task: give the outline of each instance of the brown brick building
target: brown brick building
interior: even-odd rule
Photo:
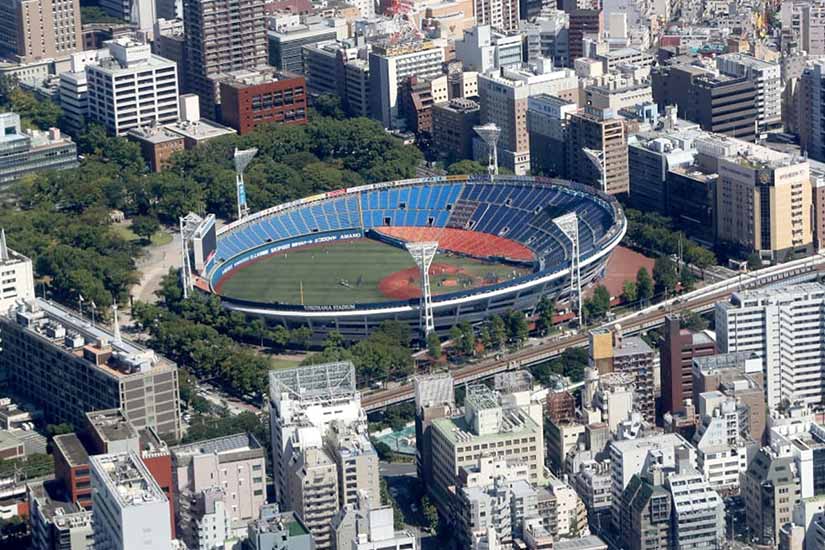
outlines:
[[[703,332],[697,333],[681,328],[681,317],[673,315],[665,317],[664,338],[661,344],[661,412],[683,412],[685,408],[685,400],[693,398],[693,376],[692,371],[694,358],[716,354],[716,343]]]
[[[130,130],[126,136],[131,140],[137,142],[140,146],[142,155],[150,167],[153,172],[159,172],[166,168],[170,163],[170,158],[175,152],[184,150],[184,137],[161,127],[150,127]]]
[[[304,77],[290,73],[271,69],[261,68],[256,70],[244,71],[235,71],[226,75],[220,79],[221,110],[223,123],[235,129],[242,135],[250,132],[259,125],[272,123],[287,124],[305,124],[307,120],[306,108],[307,104],[306,83]]]

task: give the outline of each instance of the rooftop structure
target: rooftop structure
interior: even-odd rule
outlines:
[[[22,130],[20,115],[16,113],[0,113],[0,129],[4,132],[0,136],[0,184],[6,184],[17,180],[25,175],[48,169],[63,169],[72,168],[78,165],[76,145],[70,138],[61,134],[60,130],[53,128],[45,132],[34,130]]]

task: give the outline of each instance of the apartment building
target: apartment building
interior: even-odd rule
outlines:
[[[94,548],[115,548],[125,550],[135,550],[149,548],[160,550],[172,550],[172,535],[168,518],[169,506],[167,498],[135,452],[90,456],[93,494]]]
[[[316,547],[320,550],[330,549],[332,545],[331,521],[340,508],[338,477],[338,470],[335,463],[322,448],[308,447],[292,454],[286,471],[287,489],[287,506],[297,514],[312,534]]]
[[[64,58],[75,52],[83,50],[81,23],[80,4],[78,0],[3,0],[0,4],[0,53],[11,57],[16,62],[24,64],[58,58]]]
[[[349,425],[339,422],[333,422],[330,427],[326,444],[328,454],[335,464],[338,472],[339,502],[339,507],[357,503],[359,496],[363,495],[375,502],[380,502],[379,475],[379,461],[378,456],[366,433],[356,431]]]
[[[203,113],[210,119],[214,119],[220,102],[218,83],[214,79],[215,75],[267,65],[267,51],[264,0],[183,0],[183,15],[185,31],[187,82],[188,91],[198,95]]]
[[[57,481],[29,483],[26,488],[31,532],[31,549],[36,550],[92,550],[94,546],[94,531],[91,511],[85,510],[67,496]]]
[[[416,416],[415,420],[417,477],[424,483],[428,485],[432,483],[433,477],[432,444],[432,424],[434,420],[451,416],[455,413],[454,384],[452,376],[448,373],[441,373],[428,376],[415,376],[414,381]]]
[[[584,50],[584,44],[585,38],[592,36],[601,36],[605,29],[604,20],[604,12],[600,9],[576,9],[572,10],[565,10],[568,14],[569,21],[568,34],[568,66],[572,67],[575,60],[587,56]]]
[[[124,136],[129,130],[145,126],[175,123],[179,120],[177,72],[176,64],[151,53],[150,46],[135,42],[127,37],[106,42],[106,49],[99,52],[96,63],[86,64],[86,75],[88,90],[88,115],[90,119],[103,125],[111,133]]]
[[[740,416],[736,400],[717,390],[699,394],[698,406],[699,420],[694,440],[697,451],[697,468],[704,478],[714,490],[734,495],[739,489],[739,474],[747,468],[747,452],[739,424]]]
[[[716,57],[717,69],[723,74],[735,78],[748,78],[753,82],[756,89],[756,100],[757,120],[760,130],[765,130],[781,126],[781,98],[782,88],[781,65],[775,62],[768,62],[743,53],[730,53]]]
[[[462,63],[464,70],[485,73],[495,69],[520,66],[523,60],[522,43],[522,37],[516,33],[505,33],[496,31],[488,24],[484,25],[480,24],[464,31],[462,40],[455,41],[455,58]]]
[[[779,456],[767,447],[758,451],[749,463],[746,471],[741,476],[741,492],[745,505],[745,519],[749,532],[757,543],[767,545],[778,544],[780,527],[792,521],[793,509],[800,497],[798,474],[793,458],[789,456]]]
[[[528,97],[528,107],[526,116],[527,128],[529,138],[531,173],[537,175],[566,178],[568,173],[567,158],[566,154],[569,124],[569,117],[578,110],[577,103],[544,93]]]
[[[578,80],[573,71],[569,69],[555,69],[548,60],[541,60],[537,65],[514,69],[504,69],[486,74],[478,74],[479,94],[481,109],[481,123],[495,123],[501,131],[498,146],[499,164],[511,169],[518,175],[525,175],[531,169],[529,136],[526,119],[529,98],[541,94],[554,95],[574,102],[578,95]],[[476,152],[476,158],[486,158],[486,149]]]
[[[488,25],[498,30],[505,32],[518,30],[519,24],[519,0],[473,0],[473,12],[477,24],[482,25]]]
[[[590,106],[573,114],[569,117],[567,149],[567,168],[569,177],[575,181],[586,183],[608,194],[627,194],[630,188],[627,135],[625,120],[608,109],[595,109]],[[593,154],[598,155],[598,162],[593,158]],[[584,150],[591,150],[590,155]]]
[[[816,282],[769,289],[754,290],[734,293],[729,302],[717,303],[716,308],[716,322],[718,343],[721,352],[756,352],[762,356],[765,387],[768,408],[774,409],[785,399],[810,405],[822,404],[825,393],[825,381],[821,374],[822,363],[821,358],[823,342],[822,333],[825,322],[821,308],[825,302],[825,288]]]
[[[145,348],[121,337],[116,323],[114,332],[107,331],[100,323],[94,325],[53,303],[40,299],[24,301],[0,319],[0,328],[3,333],[3,348],[0,354],[0,365],[7,373],[11,389],[43,410],[44,418],[50,423],[68,422],[78,426],[84,425],[86,411],[121,408],[137,429],[151,427],[161,436],[176,439],[181,437],[180,403],[177,368],[175,364]]]
[[[725,541],[725,506],[723,501],[708,481],[687,461],[677,461],[676,471],[667,476],[666,487],[671,494],[673,511],[672,522],[672,548],[722,548]]]
[[[0,113],[0,131],[4,132],[0,138],[0,185],[5,185],[18,180],[24,176],[46,170],[62,170],[76,167],[78,163],[76,145],[68,136],[64,136],[58,128],[52,128],[47,131],[29,130],[23,131],[19,114],[13,113]]]
[[[421,81],[430,80],[442,75],[442,64],[445,60],[444,49],[429,42],[411,42],[395,46],[374,46],[368,57],[369,68],[370,116],[383,124],[385,128],[395,129],[404,127],[406,122],[400,109],[400,88],[409,77],[414,76]]]
[[[821,61],[813,63],[805,68],[800,78],[799,89],[799,110],[798,114],[800,143],[801,150],[816,161],[825,161],[825,126],[822,119],[825,107],[825,64]]]
[[[692,374],[693,362],[697,358],[716,354],[716,343],[704,332],[692,332],[681,327],[681,318],[677,315],[670,315],[665,317],[664,337],[660,347],[662,412],[684,412],[688,400],[693,400],[693,379]]]
[[[616,529],[624,548],[631,550],[656,550],[672,547],[672,525],[671,518],[673,507],[670,493],[664,488],[664,475],[661,467],[654,464],[649,470],[632,476],[621,496],[621,520]]]
[[[171,448],[173,472],[175,485],[177,524],[180,532],[179,536],[189,547],[198,547],[198,541],[209,534],[204,530],[211,523],[202,521],[204,515],[212,515],[211,522],[218,521],[226,526],[226,538],[241,535],[246,531],[247,523],[258,518],[262,507],[266,502],[266,475],[264,450],[251,434],[243,433]],[[215,517],[215,503],[218,499],[223,513]]]
[[[460,98],[453,98],[449,102],[433,104],[432,109],[432,133],[434,149],[448,159],[453,160],[472,158],[473,154],[473,147],[472,142],[474,135],[473,128],[480,124],[480,107],[478,103],[470,99]]]

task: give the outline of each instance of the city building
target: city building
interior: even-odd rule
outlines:
[[[89,454],[75,433],[69,433],[55,436],[52,441],[55,470],[55,479],[62,484],[64,492],[69,498],[71,502],[86,510],[92,509],[91,476],[89,465]]]
[[[571,450],[577,449],[580,443],[584,443],[586,437],[587,427],[584,423],[576,421],[564,421],[557,423],[549,420],[546,430],[546,454],[551,470],[560,476],[563,473],[566,457]]]
[[[326,445],[328,454],[335,464],[338,472],[338,479],[339,507],[356,504],[360,495],[365,494],[375,502],[380,501],[379,475],[379,461],[378,456],[366,433],[353,428],[353,426],[342,422],[334,421],[328,429]]]
[[[186,50],[187,90],[198,95],[202,111],[210,118],[215,118],[220,100],[218,83],[214,78],[220,74],[267,65],[267,51],[264,0],[183,0],[183,14]]]
[[[725,542],[725,509],[723,501],[709,482],[705,480],[701,474],[695,470],[689,460],[677,460],[676,471],[667,476],[666,487],[669,491],[672,499],[672,547],[681,549],[694,548],[722,548]]]
[[[277,504],[267,504],[261,507],[260,516],[257,520],[250,522],[248,528],[247,545],[250,550],[314,550],[315,546],[311,533],[293,511],[281,512]]]
[[[725,494],[738,494],[740,472],[746,470],[748,456],[739,423],[740,417],[736,399],[725,395],[719,391],[700,392],[698,401],[699,419],[697,430],[694,437],[694,442],[697,452],[697,468],[704,478],[713,489]]]
[[[653,550],[671,548],[673,536],[671,519],[673,508],[671,496],[664,486],[664,473],[658,464],[654,464],[647,470],[633,475],[620,496],[622,502],[619,506],[621,521],[615,526],[623,547],[629,550]]]
[[[385,128],[395,129],[404,127],[406,122],[400,107],[400,88],[409,77],[413,76],[422,81],[433,79],[442,74],[442,64],[445,60],[443,48],[428,42],[413,42],[395,46],[373,46],[368,58],[369,66],[370,116],[383,124]]]
[[[180,96],[180,104],[181,120],[173,124],[165,125],[165,130],[182,137],[184,149],[189,150],[194,148],[201,144],[220,137],[238,133],[234,129],[200,117],[200,99],[195,94],[185,94]]]
[[[432,135],[433,119],[433,108],[435,103],[443,103],[449,99],[448,77],[444,75],[430,80],[420,80],[415,76],[408,77],[402,84],[399,93],[399,111],[405,118],[407,130],[417,135],[426,134]]]
[[[579,110],[576,103],[553,95],[545,94],[538,94],[528,98],[527,121],[527,127],[529,139],[531,170],[531,174],[565,178],[568,172],[566,151],[570,116]]]
[[[757,122],[761,131],[781,127],[781,94],[782,88],[781,67],[780,63],[765,61],[743,53],[730,53],[716,57],[717,69],[723,74],[735,78],[748,78],[754,83],[756,90],[756,100]]]
[[[517,31],[519,27],[519,0],[473,0],[473,12],[477,25],[487,25],[504,32],[513,31]]]
[[[163,126],[147,126],[129,130],[126,135],[131,140],[139,144],[142,156],[148,164],[151,171],[160,172],[171,165],[171,157],[175,152],[185,150],[184,137]]]
[[[91,511],[84,510],[67,495],[57,480],[27,484],[27,499],[31,532],[31,549],[36,550],[92,550],[94,546],[94,532]]]
[[[749,141],[754,141],[755,137],[757,118],[757,90],[754,82],[748,77],[733,78],[695,65],[680,64],[658,65],[652,72],[652,89],[654,98],[662,111],[666,105],[676,105],[681,116],[686,119],[698,123],[703,130]]]
[[[567,170],[569,178],[579,182],[586,183],[609,194],[626,194],[630,191],[627,133],[624,119],[616,115],[610,110],[585,107],[586,109],[570,114],[567,132]],[[591,155],[598,155],[597,161]]]
[[[137,429],[151,427],[161,436],[177,439],[181,437],[180,403],[177,368],[175,364],[145,348],[121,337],[117,322],[112,333],[98,323],[94,325],[53,303],[40,299],[23,301],[5,316],[0,316],[0,327],[3,333],[3,348],[0,354],[0,366],[7,371],[10,387],[14,392],[42,409],[48,423],[68,422],[78,426],[84,425],[86,411],[121,408]]]
[[[455,98],[446,103],[437,103],[432,106],[432,135],[434,150],[448,159],[454,161],[471,158],[473,154],[473,147],[474,127],[480,124],[480,105],[474,100],[463,98]]]
[[[236,70],[223,77],[215,76],[220,83],[220,89],[222,122],[238,131],[241,136],[264,124],[305,124],[307,120],[307,105],[306,82],[302,76],[269,69],[259,68],[254,70]]]
[[[5,314],[20,300],[29,300],[34,298],[34,287],[33,268],[31,259],[8,248],[6,243],[5,230],[0,228],[0,272],[5,282],[0,291],[0,315]]]
[[[526,118],[529,98],[541,94],[555,95],[564,99],[575,100],[578,95],[578,80],[571,69],[554,69],[549,60],[540,60],[537,65],[514,69],[505,69],[478,76],[481,111],[481,123],[495,123],[501,131],[497,147],[500,165],[507,167],[519,175],[525,175],[529,170],[531,165],[529,136]],[[476,159],[487,158],[486,146],[475,152]]]
[[[285,499],[289,508],[294,511],[311,532],[317,548],[321,550],[331,549],[332,544],[331,522],[340,507],[338,480],[338,471],[336,465],[322,448],[308,447],[292,453],[285,474],[287,483]]]
[[[569,20],[568,35],[568,66],[572,66],[576,59],[584,57],[588,57],[585,51],[585,39],[591,36],[601,36],[604,31],[604,12],[600,9],[579,9],[569,10],[565,9],[568,15]]]
[[[417,546],[416,537],[409,531],[396,531],[394,525],[394,509],[390,506],[383,506],[369,509],[363,512],[363,517],[358,526],[358,533],[351,546],[352,550],[416,550]]]
[[[131,451],[122,453],[98,455],[90,457],[93,502],[94,548],[114,548],[122,550],[135,550],[149,548],[160,550],[170,550],[172,546],[172,534],[170,529],[168,500],[137,454]]]
[[[525,18],[523,9],[520,24],[520,29],[526,43],[527,62],[534,63],[541,57],[551,59],[554,65],[558,67],[566,67],[571,66],[568,48],[568,39],[569,17],[564,11],[550,9],[546,6],[541,6],[541,13],[534,17],[529,16]]]
[[[428,376],[415,376],[414,383],[416,415],[415,421],[417,477],[428,487],[433,481],[432,440],[432,424],[434,420],[441,418],[448,418],[456,412],[454,394],[453,377],[448,373],[441,373]]]
[[[730,301],[716,304],[716,329],[720,352],[756,352],[761,356],[763,363],[764,381],[768,407],[773,410],[784,400],[812,405],[821,404],[825,398],[825,379],[821,374],[822,332],[825,321],[821,312],[825,297],[825,287],[817,283],[807,283],[776,288],[734,292]]]
[[[130,130],[138,127],[178,122],[179,118],[177,76],[177,68],[175,63],[152,54],[150,46],[135,42],[126,37],[106,42],[106,49],[98,52],[97,62],[86,64],[86,77],[88,89],[88,117],[101,124],[110,132],[117,135],[124,135]]]
[[[299,74],[304,74],[304,47],[335,39],[338,37],[338,31],[331,20],[302,22],[291,18],[287,18],[288,24],[277,24],[274,30],[267,31],[267,54],[268,64],[281,70]]]
[[[78,0],[4,0],[0,5],[0,13],[3,23],[0,27],[0,53],[19,63],[26,64],[38,61],[67,57],[73,53],[84,49],[82,40],[80,4]]]
[[[799,501],[799,486],[798,475],[793,458],[789,456],[778,456],[768,447],[758,450],[749,463],[746,471],[741,474],[740,488],[745,507],[745,520],[748,529],[755,543],[767,545],[778,544],[780,527],[792,521],[793,506]]]
[[[556,424],[566,423],[575,419],[576,398],[568,391],[563,391],[552,391],[547,395],[546,402],[547,407],[546,416],[548,420]]]
[[[266,502],[265,451],[251,434],[242,433],[170,448],[175,485],[177,523],[179,530],[179,538],[192,548],[198,547],[199,540],[210,535],[211,528],[216,522],[225,526],[222,532],[224,540],[217,539],[221,543],[236,536],[243,536],[249,522],[259,518],[261,508]],[[204,516],[209,516],[208,521],[204,521]]]
[[[485,73],[495,69],[521,66],[523,58],[521,34],[515,33],[508,34],[494,30],[489,24],[480,24],[464,31],[462,40],[455,41],[455,58],[462,63],[464,70]]]
[[[673,413],[684,412],[687,400],[693,400],[693,382],[692,371],[694,359],[716,354],[716,343],[704,332],[695,332],[682,328],[681,316],[675,315],[669,315],[665,317],[664,334],[660,349],[661,373],[661,411]]]
[[[45,132],[33,130],[22,131],[20,116],[15,113],[0,113],[0,129],[3,133],[0,139],[0,185],[8,184],[18,180],[24,176],[44,170],[59,170],[73,168],[78,165],[76,144],[67,136],[62,135],[59,129],[53,128]]]

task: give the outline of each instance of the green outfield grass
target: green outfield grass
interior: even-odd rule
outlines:
[[[379,291],[378,285],[381,280],[396,272],[415,267],[413,260],[405,250],[370,239],[363,239],[304,248],[268,257],[242,268],[225,280],[220,289],[220,294],[228,297],[265,302],[301,304],[301,288],[303,288],[303,303],[307,305],[334,305],[385,301],[389,299]],[[503,280],[512,278],[515,268],[502,264],[493,264],[468,258],[439,254],[433,263],[460,267],[468,276],[483,277],[492,274]],[[442,287],[438,285],[445,277],[433,276],[433,294],[461,290],[466,287]],[[526,273],[523,268],[517,273]]]

